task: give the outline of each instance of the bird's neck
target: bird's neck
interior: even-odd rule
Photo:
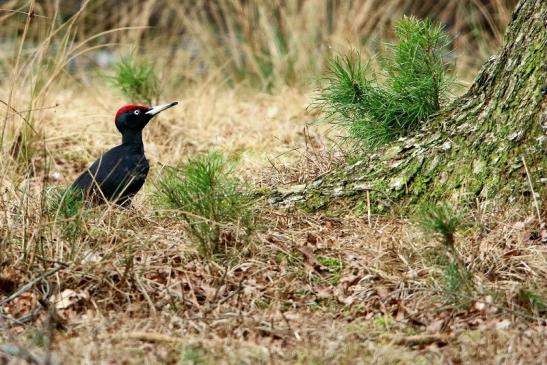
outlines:
[[[138,151],[144,153],[144,147],[142,137],[142,131],[134,132],[130,131],[126,131],[122,136],[122,145],[133,147]]]

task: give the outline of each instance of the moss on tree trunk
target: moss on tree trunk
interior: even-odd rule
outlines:
[[[283,206],[296,206],[310,211],[341,204],[380,212],[394,206],[406,206],[427,201],[449,201],[456,204],[481,202],[493,205],[516,201],[531,194],[530,177],[537,198],[545,201],[547,180],[547,53],[547,0],[521,0],[515,9],[506,33],[504,46],[497,56],[487,61],[469,90],[440,113],[432,118],[420,132],[392,143],[378,152],[342,169],[336,170],[304,185],[278,188],[271,198],[272,203]]]

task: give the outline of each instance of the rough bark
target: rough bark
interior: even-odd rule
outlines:
[[[515,9],[506,33],[504,45],[498,55],[487,61],[467,93],[459,98],[428,122],[424,128],[413,136],[396,141],[378,152],[344,168],[333,171],[304,185],[277,188],[270,199],[273,204],[288,207],[295,206],[310,210],[337,206],[339,202],[378,213],[390,207],[432,201],[450,201],[457,204],[478,202],[492,204],[512,202],[532,193],[532,184],[537,199],[546,199],[547,171],[547,53],[547,0],[521,0]]]

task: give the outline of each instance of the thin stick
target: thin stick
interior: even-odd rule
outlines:
[[[226,297],[217,302],[212,304],[207,310],[205,310],[202,317],[204,318],[215,309],[232,298],[236,295],[240,293],[240,292],[243,288],[243,284],[244,278],[242,278],[239,283],[239,285],[237,289],[236,289],[232,292]]]
[[[411,347],[423,345],[428,345],[434,343],[446,344],[449,340],[448,336],[440,334],[422,334],[420,335],[415,335],[403,337],[396,338],[394,342],[399,345],[403,345]]]
[[[368,223],[369,229],[371,226],[371,209],[370,198],[370,194],[369,190],[366,191],[367,203],[367,213]]]
[[[166,335],[160,333],[148,332],[143,332],[137,331],[139,332],[132,332],[126,333],[119,335],[105,336],[101,338],[106,339],[121,339],[134,340],[153,343],[180,343],[185,342],[183,338]]]
[[[37,357],[28,351],[18,346],[13,344],[6,343],[4,344],[0,344],[0,351],[8,355],[21,359],[30,364],[42,365],[42,363]]]
[[[157,311],[153,301],[152,300],[149,295],[136,273],[134,273],[134,279],[138,289],[143,295],[149,306],[152,315],[155,316],[157,313]]]
[[[0,9],[0,11],[5,12],[9,12],[13,13],[22,14],[26,15],[30,17],[36,17],[43,18],[47,19],[47,16],[37,14],[33,11],[29,12],[19,11],[20,10],[4,9]]]
[[[527,175],[527,179],[529,183],[532,193],[534,204],[538,218],[539,223],[543,225],[542,222],[538,201],[537,201],[534,189],[529,171],[525,160],[523,156],[521,156],[525,169]]]
[[[291,325],[288,319],[282,310],[279,310],[279,312],[286,323],[288,327],[288,330],[293,334],[295,338],[299,341],[301,340],[301,338],[297,332],[293,330]]]
[[[1,301],[0,302],[0,306],[2,306],[10,302],[29,290],[37,283],[42,280],[54,274],[63,269],[63,268],[64,267],[60,266],[56,268],[55,268],[32,280],[18,289],[12,294],[6,298]]]
[[[34,1],[32,1],[29,6],[29,11],[21,39],[18,49],[12,74],[10,80],[11,87],[10,88],[6,105],[11,105],[12,100],[13,98],[14,90],[19,74],[19,66],[24,44],[32,18],[33,17],[29,14],[34,12]],[[7,109],[4,119],[4,123],[2,127],[2,131],[0,135],[0,146],[2,146],[4,142],[4,138],[6,130],[9,115],[9,111]]]

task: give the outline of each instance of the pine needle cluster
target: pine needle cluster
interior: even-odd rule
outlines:
[[[358,51],[346,56],[337,56],[330,63],[326,85],[320,92],[317,104],[327,115],[329,121],[344,126],[349,132],[350,136],[368,148],[375,148],[418,129],[429,117],[438,111],[446,100],[451,80],[447,61],[449,38],[443,28],[427,20],[421,20],[411,17],[405,17],[395,25],[396,44],[385,44],[385,52],[378,59],[379,73],[369,72],[368,64],[363,63]]]
[[[253,220],[251,201],[240,181],[235,177],[228,161],[221,153],[212,152],[205,155],[192,158],[183,166],[179,169],[171,168],[165,170],[160,178],[155,195],[157,203],[161,206],[179,211],[183,218],[187,222],[190,235],[198,241],[200,253],[206,257],[226,252],[227,246],[236,246],[250,232]]]
[[[144,62],[137,63],[132,56],[127,56],[115,65],[115,74],[111,78],[112,85],[120,91],[124,96],[128,98],[130,102],[148,105],[152,105],[158,102],[160,94],[160,83],[153,66]]]

